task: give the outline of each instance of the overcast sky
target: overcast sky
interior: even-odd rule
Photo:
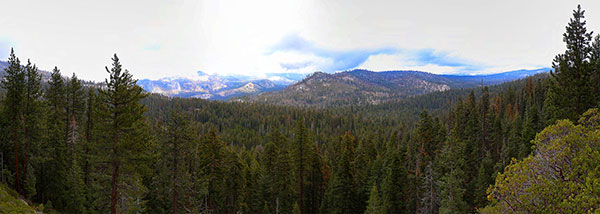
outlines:
[[[332,72],[358,68],[374,70],[390,70],[409,69],[440,73],[459,73],[463,74],[490,73],[510,70],[549,67],[554,56],[563,51],[562,33],[578,3],[585,9],[588,29],[600,32],[600,1],[596,0],[453,0],[386,1],[376,0],[355,1],[345,0],[243,0],[235,1],[113,0],[94,1],[78,0],[23,0],[15,1],[1,0],[0,5],[0,59],[5,60],[12,46],[22,61],[29,58],[42,69],[49,70],[56,64],[65,76],[75,72],[81,79],[102,80],[107,77],[103,67],[109,65],[112,54],[117,53],[124,66],[138,79],[180,76],[194,76],[199,70],[212,74],[257,74],[286,72],[307,73],[318,71]]]

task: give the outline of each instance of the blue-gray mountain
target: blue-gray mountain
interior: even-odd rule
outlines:
[[[396,100],[437,91],[443,91],[453,88],[468,88],[480,85],[493,85],[525,77],[550,70],[548,67],[534,70],[521,70],[489,75],[439,75],[417,71],[390,71],[376,72],[365,70],[353,70],[332,74],[317,72],[306,78],[282,90],[242,97],[239,101],[252,102],[259,102],[280,105],[307,106],[332,106],[377,104],[385,101]]]
[[[309,76],[293,73],[271,73],[258,77],[242,75],[209,75],[199,70],[193,78],[178,77],[164,78],[157,80],[142,79],[137,82],[147,92],[179,97],[195,97],[213,100],[226,100],[234,98],[244,101],[250,101],[289,105],[340,105],[374,103],[437,91],[441,91],[453,88],[468,88],[483,84],[492,85],[521,78],[550,70],[550,67],[532,70],[519,70],[487,75],[439,75],[417,71],[388,71],[376,72],[365,70],[353,70],[332,74],[317,72]],[[7,66],[7,62],[0,61],[0,77],[4,76],[4,70]],[[41,71],[44,81],[49,78],[50,72]]]
[[[271,91],[281,90],[289,85],[306,77],[306,75],[289,73],[271,73],[261,77],[256,77],[241,75],[211,75],[198,71],[196,76],[190,78],[178,77],[163,78],[156,80],[143,79],[138,81],[138,84],[147,91],[153,93],[157,93],[170,96],[183,97],[194,97],[215,100],[223,100],[244,95],[248,95]]]

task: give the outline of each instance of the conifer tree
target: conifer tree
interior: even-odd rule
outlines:
[[[36,66],[31,64],[29,59],[27,64],[24,68],[26,77],[25,93],[23,107],[23,113],[21,117],[23,121],[23,173],[25,177],[23,182],[26,190],[24,194],[29,198],[33,197],[36,193],[36,182],[35,175],[32,164],[38,165],[35,163],[30,163],[30,157],[32,154],[35,158],[39,155],[38,148],[43,136],[42,130],[43,116],[41,98],[42,94],[41,85],[41,77]]]
[[[267,197],[267,205],[271,205],[272,209],[277,213],[290,213],[293,207],[294,200],[290,200],[290,196],[294,195],[294,187],[292,186],[293,176],[292,178],[293,172],[291,168],[289,149],[287,139],[281,134],[277,128],[273,128],[269,137],[269,141],[261,155],[261,162],[263,173],[262,179],[264,179],[265,188]]]
[[[111,183],[110,206],[110,212],[114,214],[118,212],[119,208],[120,188],[120,183],[125,182],[129,183],[136,179],[135,172],[130,174],[125,172],[133,169],[129,165],[138,160],[145,150],[146,143],[143,139],[139,132],[144,125],[142,116],[145,110],[144,106],[138,102],[146,96],[141,87],[136,85],[137,80],[134,80],[131,74],[126,70],[122,71],[122,66],[116,54],[112,58],[113,61],[111,70],[107,66],[105,70],[109,73],[110,77],[105,80],[106,88],[100,90],[100,100],[102,107],[99,112],[99,118],[102,118],[102,122],[104,133],[102,145],[105,149],[100,150],[101,157],[105,157],[110,164]]]
[[[368,206],[365,211],[364,213],[367,214],[384,214],[385,212],[384,207],[382,206],[380,198],[378,188],[377,190],[377,185],[373,185],[370,192],[370,196],[368,202]]]
[[[336,166],[334,166],[333,171],[332,180],[328,187],[325,197],[325,201],[321,209],[322,212],[331,213],[336,213],[340,214],[345,213],[362,213],[362,207],[357,207],[357,200],[356,187],[353,176],[354,172],[353,165],[353,157],[352,146],[355,142],[355,138],[348,131],[342,138],[343,151],[340,158]]]
[[[444,145],[438,164],[442,169],[443,174],[439,180],[440,194],[440,208],[439,212],[443,214],[458,213],[465,213],[467,210],[467,206],[464,199],[465,193],[465,185],[464,187],[465,179],[465,155],[466,157],[464,141],[462,141],[458,135],[460,124],[455,121],[454,129],[451,131],[450,135]]]
[[[69,148],[69,153],[72,154],[76,143],[78,143],[81,131],[79,128],[83,122],[82,118],[85,111],[85,93],[81,82],[74,73],[66,85],[65,92],[66,90],[66,109],[65,126],[66,124],[65,135],[66,143]]]
[[[186,164],[195,159],[194,146],[198,139],[193,128],[193,124],[189,116],[182,113],[181,110],[170,112],[162,139],[160,164],[162,175],[159,175],[163,180],[159,186],[167,188],[164,192],[172,196],[161,198],[166,201],[170,201],[172,213],[177,213],[186,210],[185,206],[194,206],[192,198],[186,198],[188,191],[193,191],[191,184],[193,179]],[[194,208],[188,207],[189,210]]]
[[[563,35],[563,40],[566,44],[567,50],[562,54],[557,55],[553,62],[554,71],[549,72],[552,77],[547,99],[545,102],[545,110],[552,122],[558,119],[569,119],[574,120],[587,109],[595,105],[594,92],[594,88],[598,85],[593,85],[591,80],[593,75],[593,67],[590,63],[591,50],[590,43],[592,36],[592,32],[587,32],[584,12],[579,4],[576,10],[573,11],[573,16],[566,27],[566,31]]]
[[[18,158],[19,154],[19,146],[21,141],[20,132],[22,125],[21,116],[23,112],[22,105],[24,101],[26,78],[26,72],[24,72],[19,59],[15,56],[13,48],[11,51],[8,61],[8,66],[5,70],[6,74],[1,81],[2,88],[6,90],[4,101],[4,114],[7,119],[11,120],[11,125],[10,130],[12,137],[14,161],[15,179],[15,186],[19,194],[22,194],[21,188],[21,180],[22,173],[20,173],[19,168],[20,163]]]
[[[206,206],[205,210],[212,212],[225,212],[220,210],[224,206],[224,202],[220,199],[225,195],[222,191],[224,187],[225,161],[226,152],[223,143],[219,138],[216,132],[216,128],[212,127],[209,132],[202,137],[199,150],[199,165],[202,178],[207,184],[207,193],[204,197],[203,202]]]
[[[406,171],[402,163],[401,155],[396,151],[389,151],[386,156],[386,159],[384,164],[385,176],[383,179],[381,186],[382,201],[382,205],[386,213],[408,213],[411,212],[405,208],[409,207],[404,204],[406,200],[403,195],[409,192],[405,190],[405,189]]]
[[[64,132],[65,128],[66,108],[66,97],[65,84],[59,69],[55,67],[48,82],[49,86],[46,91],[45,96],[49,110],[47,124],[48,130],[48,147],[46,147],[49,151],[50,155],[46,165],[45,170],[42,174],[42,181],[46,187],[42,194],[52,201],[54,207],[59,210],[67,208],[67,191],[69,185],[64,178],[70,176],[69,169],[67,149]]]
[[[298,205],[299,212],[303,213],[305,195],[304,190],[305,185],[304,183],[307,165],[307,157],[308,151],[310,147],[308,132],[304,126],[304,120],[298,120],[296,127],[295,137],[296,141],[294,145],[294,164],[297,177],[299,183],[298,186],[298,192],[299,196],[297,201]]]

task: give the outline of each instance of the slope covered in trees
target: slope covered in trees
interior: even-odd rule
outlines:
[[[470,88],[482,85],[493,85],[549,71],[549,69],[542,69],[533,70],[522,70],[489,75],[474,75],[470,76],[450,75],[440,75],[417,71],[386,71],[376,72],[358,69],[331,74],[320,72],[316,72],[304,79],[280,91],[262,93],[258,95],[242,97],[239,100],[256,102],[279,105],[318,107],[335,107],[352,105],[357,106],[376,104],[404,99],[414,96],[453,89]]]
[[[552,75],[539,75],[495,86],[448,90],[381,104],[332,108],[305,108],[254,103],[208,101],[200,99],[172,98],[144,93],[116,55],[111,66],[106,68],[108,76],[102,88],[85,87],[77,77],[63,78],[58,68],[54,69],[47,87],[42,85],[35,65],[30,62],[23,66],[13,52],[1,85],[6,92],[0,99],[0,151],[3,155],[3,182],[25,199],[44,205],[46,211],[69,213],[454,213],[490,212],[527,213],[597,211],[598,155],[598,110],[590,110],[576,123],[555,119],[571,119],[572,115],[563,115],[555,113],[598,107],[597,95],[563,102],[557,94],[584,95],[595,88],[589,86],[597,79],[599,59],[595,54],[600,52],[600,39],[584,40],[584,66],[572,67],[576,47],[568,44],[566,53],[556,58],[567,63],[556,63]],[[572,32],[567,29],[566,37],[580,38],[586,34],[583,20],[574,18],[568,26],[581,26]],[[573,17],[583,17],[583,10],[577,10]]]

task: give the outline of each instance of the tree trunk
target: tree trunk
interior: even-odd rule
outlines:
[[[28,129],[25,121],[26,121],[24,117],[24,138],[23,136],[24,145],[23,154],[24,158],[23,169],[24,183],[28,182],[27,179],[28,160],[28,145],[29,143],[27,137],[28,139]],[[26,199],[26,192],[22,192],[23,195]]]
[[[117,180],[118,178],[118,173],[119,165],[117,161],[115,160],[113,160],[113,166],[112,181],[112,185],[111,204],[111,214],[116,214],[117,212],[117,208],[116,208],[118,196],[117,186],[118,184]]]
[[[174,146],[173,155],[174,160],[173,177],[173,206],[173,214],[177,214],[178,210],[178,204],[177,199],[178,201],[177,182],[177,172],[178,158],[177,160],[178,154],[177,141],[176,137],[173,141],[173,148]]]
[[[300,174],[299,172],[300,185],[299,198],[300,196],[299,203],[300,201],[299,208],[301,214],[303,213],[303,174],[304,170],[303,151],[303,143],[301,140],[300,145]]]
[[[119,171],[118,173],[119,167],[119,163],[117,159],[117,157],[113,157],[112,163],[113,167],[112,179],[112,183],[111,204],[111,214],[116,214],[117,212],[117,208],[116,208],[118,196],[118,177]],[[114,135],[113,148],[113,155],[116,156],[117,154],[116,148],[118,141],[118,132],[115,131]]]
[[[88,98],[90,101],[88,101],[87,121],[86,128],[86,137],[85,154],[84,159],[85,157],[84,176],[84,182],[87,186],[88,183],[89,171],[89,162],[88,158],[89,152],[89,146],[91,138],[92,122],[92,107],[93,103],[91,102],[92,97],[90,95]],[[91,90],[93,89],[88,89]]]
[[[21,191],[20,182],[19,171],[18,150],[18,146],[17,142],[18,138],[17,129],[17,115],[14,115],[13,118],[13,125],[14,127],[13,132],[14,152],[15,163],[16,175],[16,181],[17,193],[21,194],[22,193]]]

